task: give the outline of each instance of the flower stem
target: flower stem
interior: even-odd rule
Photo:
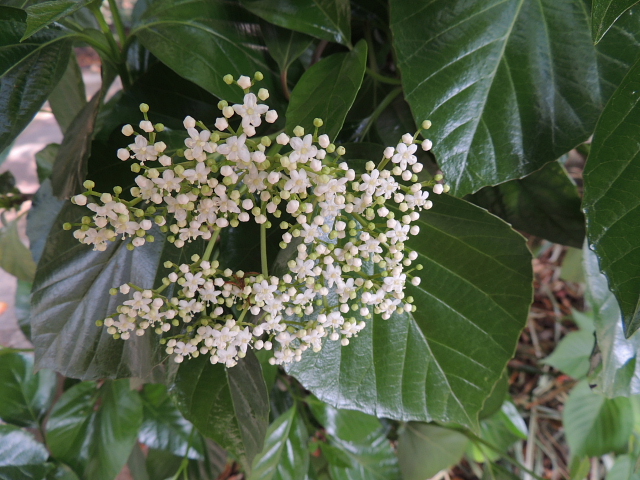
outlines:
[[[260,244],[261,254],[262,274],[268,279],[268,266],[267,255],[266,232],[266,223],[262,223],[260,227]]]
[[[208,261],[212,253],[218,238],[221,231],[221,227],[216,227],[214,232],[211,238],[203,255],[202,260],[203,261]]]

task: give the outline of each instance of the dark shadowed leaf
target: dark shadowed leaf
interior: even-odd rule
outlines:
[[[422,480],[432,477],[442,470],[447,469],[459,462],[467,447],[469,440],[465,435],[455,430],[420,422],[409,422],[404,427],[399,436],[398,443],[398,454],[399,464],[405,480]]]
[[[636,4],[639,0],[593,0],[591,20],[592,19],[591,29],[594,42],[598,43],[620,16],[631,7]]]
[[[598,256],[600,268],[607,276],[610,288],[619,302],[625,324],[625,333],[628,337],[640,327],[640,250],[632,239],[640,235],[640,144],[637,139],[640,135],[640,61],[629,72],[606,106],[595,130],[593,142],[584,173],[584,209],[587,217],[589,243]]]
[[[139,441],[151,448],[167,451],[177,456],[202,460],[204,449],[200,435],[193,431],[193,425],[185,419],[175,405],[173,401],[168,395],[166,386],[162,384],[146,384],[141,393],[143,408],[144,420],[140,430]]]
[[[350,2],[345,0],[243,0],[241,2],[248,10],[270,22],[281,27],[314,36],[318,38],[350,46],[351,38],[351,13]]]
[[[257,71],[267,72],[260,52],[244,47],[251,40],[239,32],[249,32],[250,19],[239,5],[219,0],[160,0],[153,3],[144,13],[132,32],[151,53],[180,75],[190,80],[216,96],[232,101],[240,101],[243,96],[242,90],[236,85],[227,85],[223,80],[224,75],[231,74],[236,78],[241,75],[252,75]],[[268,86],[269,75],[265,75],[265,79]]]
[[[309,454],[307,445],[309,436],[303,420],[294,406],[275,420],[268,428],[263,449],[254,459],[251,474],[247,480],[283,480],[304,478],[309,466]]]
[[[254,457],[262,450],[268,423],[269,401],[259,362],[252,353],[248,352],[247,356],[235,366],[228,369],[219,364],[213,365],[205,357],[189,360],[180,365],[172,389],[177,405],[187,420],[191,421],[202,434],[211,438],[235,456],[248,472]]]
[[[47,412],[53,401],[56,389],[57,379],[53,371],[44,369],[35,374],[33,370],[33,354],[4,351],[0,351],[0,381],[2,388],[0,392],[0,417],[4,422],[29,427],[37,427]]]
[[[325,58],[311,67],[305,72],[292,91],[290,103],[286,113],[287,119],[286,128],[289,133],[298,125],[302,126],[309,132],[313,131],[313,122],[314,118],[321,118],[325,123],[319,132],[328,134],[332,142],[341,129],[347,114],[352,105],[361,86],[366,67],[367,51],[367,44],[362,39],[351,52],[335,54]]]
[[[29,341],[31,337],[30,312],[31,294],[32,284],[18,279],[14,306],[15,310],[15,317],[22,332]]]
[[[3,52],[0,62],[0,151],[4,150],[26,126],[36,114],[66,70],[71,49],[72,37],[58,29],[48,28],[32,36],[27,42],[19,43],[26,29],[26,14],[20,9],[0,6],[0,48]]]
[[[94,379],[135,376],[152,379],[152,369],[159,363],[156,340],[152,334],[133,338],[127,341],[115,340],[102,328],[95,325],[96,320],[103,319],[114,312],[125,299],[123,295],[111,296],[108,289],[130,281],[144,288],[152,288],[164,242],[161,234],[155,230],[156,242],[130,252],[121,240],[114,241],[104,252],[92,251],[91,247],[79,243],[73,236],[72,231],[63,231],[62,224],[66,222],[77,223],[89,210],[66,203],[51,229],[39,266],[33,286],[32,305],[32,339],[35,349],[37,366],[50,368],[70,377],[85,379]]]
[[[76,57],[72,55],[69,59],[69,64],[64,74],[56,86],[51,93],[48,99],[52,111],[63,133],[65,133],[73,120],[80,111],[87,103],[85,89],[81,71]]]
[[[291,30],[283,29],[265,22],[261,26],[261,30],[264,36],[265,42],[270,54],[278,64],[281,72],[286,72],[293,61],[295,61],[306,50],[312,45],[313,38],[303,34]]]
[[[560,156],[590,136],[603,103],[599,86],[597,57],[590,38],[588,14],[583,3],[572,0],[544,0],[537,2],[518,0],[493,0],[486,2],[470,2],[445,0],[408,2],[401,0],[391,0],[391,26],[406,98],[418,124],[427,118],[434,122],[430,133],[438,160],[456,196],[472,193],[486,186],[525,176]]]
[[[531,258],[523,239],[501,220],[462,200],[444,195],[434,198],[434,209],[423,212],[419,221],[420,233],[405,244],[419,253],[417,263],[424,264],[419,287],[408,286],[405,293],[412,296],[418,309],[412,314],[394,315],[386,321],[376,316],[346,348],[328,340],[319,353],[305,351],[300,362],[292,364],[287,370],[323,401],[341,408],[356,409],[380,417],[407,420],[455,422],[469,426],[477,426],[477,416],[513,353],[521,330],[525,323],[531,298]]]
[[[130,389],[129,380],[106,381],[99,389],[94,382],[85,382],[79,383],[64,393],[54,407],[48,420],[46,436],[48,445],[53,456],[69,465],[82,477],[98,480],[113,480],[125,464],[135,443],[142,420],[142,403],[138,393]]]
[[[45,247],[48,235],[57,217],[65,202],[56,198],[52,191],[51,182],[47,179],[42,184],[36,193],[32,200],[32,205],[27,215],[27,235],[29,239],[30,248],[35,264],[39,262]]]
[[[60,144],[51,143],[35,154],[38,179],[41,184],[48,178],[51,176],[55,160],[59,150]]]
[[[514,228],[554,242],[579,248],[583,245],[585,234],[585,222],[581,207],[581,199],[575,185],[560,162],[551,162],[538,171],[518,180],[514,180],[492,187],[486,187],[466,198],[471,202],[488,210],[511,224]]]

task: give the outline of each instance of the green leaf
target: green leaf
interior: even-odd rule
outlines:
[[[332,478],[336,480],[394,480],[400,478],[400,472],[396,456],[386,435],[385,429],[377,418],[358,411],[337,409],[313,397],[308,397],[305,401],[318,421],[323,425],[326,431],[329,447],[321,445],[323,453],[330,453],[327,457]]]
[[[610,29],[607,34],[596,47],[600,80],[603,96],[603,100],[608,101],[628,71],[640,58],[640,17],[638,7],[633,7],[623,14]]]
[[[15,316],[19,326],[26,338],[30,340],[31,336],[30,311],[31,295],[32,284],[18,279],[16,293],[14,302]]]
[[[89,210],[66,203],[51,229],[34,281],[32,299],[32,339],[35,349],[37,367],[47,367],[73,378],[96,379],[134,376],[153,379],[153,369],[159,361],[157,340],[152,334],[133,338],[127,341],[115,340],[101,327],[95,326],[95,321],[113,313],[124,300],[122,295],[112,296],[108,294],[109,289],[130,281],[144,288],[152,288],[163,247],[162,235],[156,230],[152,231],[158,240],[130,252],[121,240],[114,241],[104,252],[92,251],[91,247],[79,243],[71,231],[63,231],[62,226],[64,222],[77,223]]]
[[[266,68],[259,53],[243,46],[251,40],[239,32],[249,30],[248,26],[251,21],[239,6],[220,0],[160,0],[152,3],[144,13],[132,32],[151,53],[181,76],[190,80],[216,96],[235,102],[242,101],[243,91],[237,85],[227,85],[223,80],[223,75],[232,74],[236,79],[241,75],[251,75],[261,70],[266,74]],[[269,87],[270,75],[265,75],[265,86]]]
[[[44,369],[34,374],[33,367],[33,354],[0,351],[0,383],[3,387],[0,391],[0,417],[4,422],[11,423],[21,426],[33,427],[37,428],[39,423],[43,418],[51,405],[56,391],[57,379],[53,371]]]
[[[586,279],[586,289],[585,296],[592,309],[597,341],[601,353],[602,363],[600,372],[597,379],[597,389],[602,392],[608,397],[625,396],[640,394],[640,364],[637,360],[640,349],[640,331],[625,339],[620,308],[614,296],[608,288],[606,277],[598,270],[598,261],[595,253],[584,246],[584,267]]]
[[[321,39],[346,45],[351,45],[351,9],[349,0],[241,0],[242,5],[250,11],[271,23],[287,29],[311,35]]]
[[[494,387],[490,395],[486,400],[481,411],[479,413],[479,418],[483,419],[491,416],[501,409],[509,390],[509,374],[508,369],[505,369],[502,375]]]
[[[314,118],[321,118],[325,124],[320,129],[320,133],[326,133],[333,141],[341,129],[347,114],[355,99],[362,82],[366,68],[367,52],[367,46],[365,41],[361,40],[351,52],[334,54],[315,64],[306,71],[293,89],[287,113],[286,129],[290,132],[298,125],[302,126],[308,131],[312,131]]]
[[[589,243],[598,255],[600,268],[607,276],[610,288],[619,302],[625,324],[625,336],[629,336],[640,327],[640,251],[630,239],[640,232],[640,178],[637,174],[640,164],[640,145],[637,141],[640,131],[640,61],[629,72],[606,106],[596,128],[590,153],[584,172],[584,199],[583,206],[587,217]]]
[[[283,29],[267,23],[262,23],[261,28],[265,42],[270,54],[278,64],[281,72],[286,72],[291,64],[305,52],[310,47],[314,39],[308,36],[291,30]]]
[[[53,472],[51,472],[47,478],[47,480],[79,480],[78,476],[67,466],[62,464],[58,464]]]
[[[69,465],[81,476],[97,480],[113,480],[125,464],[135,443],[142,420],[142,403],[138,393],[130,389],[129,380],[107,381],[99,389],[94,382],[85,382],[79,383],[64,393],[54,407],[48,420],[46,433],[47,443],[53,456]]]
[[[432,477],[442,470],[448,469],[460,461],[469,442],[468,438],[464,434],[451,429],[419,422],[410,422],[405,425],[398,438],[398,458],[400,467],[405,480],[422,480]]]
[[[621,15],[639,1],[637,0],[594,0],[591,15],[591,28],[593,40],[596,45]]]
[[[49,455],[45,446],[36,440],[32,434],[20,428],[10,425],[6,425],[0,424],[0,467],[28,465],[40,464],[46,461]]]
[[[88,169],[87,162],[91,152],[92,139],[97,117],[102,100],[111,81],[103,74],[103,84],[101,88],[83,108],[77,114],[73,119],[66,132],[55,159],[51,176],[51,181],[54,195],[61,199],[68,198],[83,191],[82,184],[86,178]]]
[[[573,457],[588,456],[600,456],[612,452],[620,453],[625,451],[633,425],[630,420],[634,414],[629,398],[623,397],[608,399],[602,395],[592,391],[587,381],[582,381],[575,386],[571,392],[563,410],[563,421],[566,437]]]
[[[527,436],[527,428],[525,423],[514,404],[509,401],[505,401],[499,411],[490,417],[482,420],[479,437],[499,450],[505,456],[509,448],[518,440],[526,440]],[[495,461],[499,459],[501,455],[493,450],[486,447],[481,443],[473,443],[469,445],[469,455],[474,461],[479,462]]]
[[[144,420],[140,430],[139,441],[151,448],[158,449],[170,452],[177,456],[195,459],[202,459],[204,450],[201,438],[194,431],[193,425],[184,418],[168,394],[166,386],[161,384],[146,384],[141,393],[143,404]]]
[[[294,406],[279,417],[268,428],[262,452],[254,458],[251,474],[247,480],[270,480],[303,479],[308,470],[309,464],[309,453],[307,447],[309,435],[302,419]]]
[[[348,347],[341,347],[339,342],[326,341],[321,352],[304,351],[302,361],[290,365],[287,370],[320,399],[339,408],[356,409],[376,416],[402,420],[454,422],[477,428],[477,415],[513,354],[521,330],[525,323],[531,298],[531,257],[523,239],[501,220],[462,200],[444,194],[434,199],[434,208],[423,212],[419,221],[420,233],[407,242],[405,246],[419,252],[417,263],[424,265],[419,286],[407,286],[406,293],[414,298],[417,311],[412,314],[393,315],[388,321],[376,316]]]
[[[63,133],[65,133],[75,117],[87,103],[85,89],[81,71],[76,57],[73,54],[69,59],[69,64],[64,74],[49,96],[48,100],[54,115]]]
[[[26,126],[36,114],[66,70],[71,49],[72,37],[57,29],[48,28],[32,36],[28,42],[20,43],[26,27],[24,11],[9,7],[0,7],[0,49],[4,52],[0,61],[0,151],[4,150]]]
[[[585,220],[581,208],[581,199],[575,185],[560,162],[559,161],[549,163],[539,170],[519,180],[513,180],[494,187],[486,187],[465,199],[486,209],[511,224],[514,228],[557,243],[581,248],[585,235]]]
[[[26,8],[27,16],[27,27],[20,41],[22,42],[49,25],[62,19],[63,18],[72,14],[96,0],[57,0],[53,1],[39,2]]]
[[[268,424],[269,401],[259,362],[252,353],[248,352],[247,356],[231,369],[219,364],[212,365],[205,357],[190,360],[180,365],[172,389],[177,405],[187,420],[191,421],[202,434],[211,438],[238,458],[246,470],[250,472],[250,466],[253,459],[262,449]]]
[[[52,175],[55,159],[59,151],[60,145],[53,143],[48,145],[35,154],[38,179],[41,184]]]
[[[43,480],[54,467],[52,464],[42,463],[44,464],[34,465],[10,466],[0,467],[0,480]]]
[[[586,377],[590,368],[590,359],[594,346],[595,340],[593,331],[581,331],[568,333],[556,347],[550,356],[544,359],[543,363],[550,365],[560,371],[574,378],[579,379]]]
[[[49,233],[53,225],[65,202],[58,199],[53,195],[51,183],[47,178],[42,184],[32,199],[32,205],[27,215],[27,235],[29,239],[30,248],[34,262],[38,263],[44,250]]]
[[[199,434],[198,435],[205,446],[204,460],[189,460],[188,473],[188,478],[194,480],[202,479],[203,480],[218,478],[225,468],[227,461],[226,452],[218,445],[209,439],[206,439]],[[149,478],[149,480],[165,480],[174,477],[181,465],[183,457],[176,456],[162,450],[149,449],[147,453],[146,466]]]
[[[36,270],[36,266],[32,258],[29,249],[23,244],[18,231],[18,219],[7,223],[0,231],[0,268],[21,280],[31,282],[34,278]]]
[[[615,462],[609,471],[606,477],[606,480],[640,480],[640,475],[636,471],[636,459],[629,455],[621,455],[616,458]]]
[[[589,19],[583,2],[572,0],[543,0],[536,2],[521,0],[492,0],[484,2],[470,2],[445,0],[408,2],[401,0],[391,0],[391,26],[406,98],[418,124],[427,118],[434,122],[429,134],[434,143],[434,152],[454,194],[461,196],[481,188],[525,176],[554,160],[589,137],[603,104],[599,86],[597,57],[589,34]]]

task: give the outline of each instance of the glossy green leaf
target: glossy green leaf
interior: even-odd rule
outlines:
[[[542,0],[538,2],[519,0],[493,0],[485,2],[470,2],[443,0],[411,2],[391,0],[391,27],[405,94],[418,124],[427,118],[433,121],[433,127],[429,131],[439,163],[456,196],[471,193],[483,187],[522,177],[535,171],[548,162],[554,160],[590,136],[603,103],[599,86],[597,57],[590,38],[588,16],[583,2],[572,0]]]
[[[59,150],[60,144],[51,143],[35,154],[38,179],[41,184],[48,178],[51,176],[55,160]]]
[[[0,467],[28,465],[40,464],[45,462],[49,455],[45,446],[36,440],[32,434],[16,426],[0,424]]]
[[[551,355],[546,358],[543,362],[572,377],[578,379],[584,378],[590,370],[590,358],[594,347],[595,339],[593,331],[581,331],[568,333],[557,345]]]
[[[293,61],[300,57],[312,44],[313,38],[294,31],[281,28],[264,22],[261,27],[265,42],[270,54],[278,64],[281,72],[286,72]]]
[[[247,27],[249,20],[240,7],[232,3],[221,0],[161,0],[152,3],[146,10],[132,32],[153,55],[180,75],[192,81],[206,90],[217,96],[234,102],[241,101],[244,92],[236,85],[227,85],[223,80],[223,75],[232,74],[236,79],[241,75],[252,75],[257,71],[266,71],[259,53],[243,46],[247,44],[249,38],[241,35],[240,31],[249,32]],[[265,86],[268,86],[269,76],[265,76]]]
[[[63,133],[65,133],[73,120],[80,111],[87,103],[84,83],[78,61],[75,56],[70,56],[68,66],[64,74],[56,86],[51,93],[48,99],[52,111]]]
[[[58,215],[64,204],[64,202],[53,196],[51,182],[47,179],[42,184],[32,199],[32,205],[27,215],[27,235],[29,239],[29,247],[31,251],[34,262],[38,263],[44,250],[49,233]]]
[[[14,301],[15,317],[22,332],[29,341],[31,337],[30,310],[31,294],[32,284],[18,279],[16,293]]]
[[[592,391],[587,381],[582,381],[573,388],[563,410],[563,422],[567,441],[570,447],[572,456],[577,457],[584,456],[600,456],[612,452],[620,453],[625,451],[633,425],[629,419],[634,415],[629,398],[623,397],[608,399],[602,395]]]
[[[58,464],[52,472],[51,471],[47,477],[47,480],[79,480],[79,477],[67,466],[63,464]]]
[[[471,202],[486,209],[511,224],[514,228],[557,243],[581,248],[585,235],[585,220],[581,208],[581,199],[575,185],[560,162],[550,162],[539,170],[519,180],[512,180],[494,187],[486,187],[466,198]]]
[[[399,436],[398,443],[398,459],[404,480],[422,480],[432,477],[442,470],[447,469],[459,462],[463,455],[469,442],[468,438],[464,434],[451,429],[419,422],[409,422],[404,427]]]
[[[287,29],[314,36],[318,38],[350,46],[351,38],[351,9],[349,0],[241,0],[242,5],[250,11],[271,23]]]
[[[259,362],[252,353],[248,352],[247,356],[232,368],[227,369],[221,364],[212,365],[205,356],[187,361],[180,365],[172,389],[177,405],[187,420],[191,421],[202,434],[211,438],[235,456],[249,472],[252,460],[262,449],[268,424],[269,403],[268,394],[262,375]]]
[[[640,350],[640,332],[635,333],[627,340],[624,335],[621,313],[619,306],[614,296],[608,288],[606,276],[599,272],[597,257],[594,252],[585,247],[583,251],[584,257],[584,267],[586,279],[586,289],[585,296],[593,311],[596,336],[602,360],[601,370],[596,381],[598,391],[603,392],[607,397],[626,396],[640,394],[640,362],[637,361]]]
[[[630,9],[621,16],[610,29],[605,37],[596,45],[600,82],[603,95],[603,100],[608,101],[628,71],[640,58],[640,10],[636,5]]]
[[[27,27],[20,41],[22,42],[49,25],[62,19],[72,14],[96,0],[57,0],[53,1],[38,2],[26,8],[27,16]]]
[[[53,456],[69,465],[81,476],[97,480],[113,480],[125,464],[135,443],[142,420],[142,403],[138,393],[130,389],[129,380],[106,381],[99,389],[94,382],[83,382],[77,384],[63,394],[55,405],[48,420],[46,430],[47,444]]]
[[[198,434],[205,446],[205,454],[203,460],[189,460],[187,474],[189,479],[194,480],[200,480],[217,479],[224,470],[226,466],[227,460],[226,452],[219,446],[209,439],[205,439],[202,435]],[[149,480],[165,480],[170,479],[176,474],[182,463],[184,457],[179,457],[162,450],[149,449],[147,453],[146,468],[148,474]]]
[[[125,243],[119,240],[110,244],[105,252],[94,252],[90,246],[80,244],[73,236],[73,231],[63,231],[62,226],[65,222],[77,223],[89,210],[66,203],[51,229],[34,281],[32,300],[32,339],[36,355],[36,366],[50,368],[70,377],[85,379],[96,379],[134,376],[153,379],[153,369],[159,362],[157,340],[152,334],[133,338],[127,341],[115,340],[102,328],[95,325],[96,320],[103,319],[114,312],[125,299],[123,295],[113,296],[108,294],[109,289],[130,281],[144,288],[152,288],[163,247],[162,235],[155,230],[157,241],[131,252],[125,248]]]
[[[262,452],[254,458],[251,474],[247,480],[292,480],[304,478],[309,466],[309,454],[307,446],[309,435],[302,419],[294,406],[279,417],[268,428]]]
[[[0,390],[0,419],[5,422],[28,427],[37,427],[52,404],[56,390],[57,378],[53,371],[43,369],[36,373],[33,372],[33,354],[0,351]]]
[[[630,239],[640,233],[640,147],[637,139],[640,134],[640,61],[629,72],[605,108],[595,130],[593,142],[584,173],[584,208],[587,218],[589,243],[598,255],[600,268],[607,276],[610,288],[619,302],[625,323],[625,334],[629,336],[640,327],[640,251]]]
[[[497,448],[503,455],[507,454],[508,450],[517,440],[527,440],[527,427],[522,417],[515,406],[511,401],[505,401],[499,411],[490,417],[481,420],[479,437],[491,445]],[[469,455],[474,461],[479,462],[495,461],[499,459],[501,454],[492,449],[487,448],[483,444],[475,442],[469,445],[468,451]]]
[[[4,150],[26,126],[36,114],[66,70],[71,49],[72,38],[58,29],[48,28],[32,36],[28,41],[20,43],[26,27],[24,10],[0,6],[0,48],[3,52],[0,62],[0,151]]]
[[[513,353],[521,330],[525,323],[531,298],[531,257],[522,237],[501,220],[462,200],[443,195],[433,199],[434,208],[423,212],[419,221],[420,233],[405,244],[419,253],[417,263],[424,264],[419,287],[407,286],[406,294],[412,296],[418,309],[414,314],[393,315],[388,321],[377,317],[345,348],[338,343],[327,341],[320,353],[304,352],[302,361],[290,365],[287,370],[319,398],[334,406],[360,410],[379,417],[407,420],[454,422],[476,427],[478,414]]]
[[[620,16],[626,11],[638,2],[638,0],[593,0],[591,16],[591,29],[594,42],[598,43]]]
[[[162,384],[146,384],[141,393],[143,405],[144,420],[140,430],[139,441],[151,448],[167,451],[177,456],[195,459],[202,459],[204,450],[201,438],[194,430],[193,425],[185,419],[175,405],[172,399],[168,396],[167,387]]]
[[[366,68],[367,52],[367,45],[362,39],[351,52],[335,54],[325,58],[308,69],[300,79],[291,93],[290,103],[286,115],[287,119],[286,128],[289,133],[298,125],[303,127],[309,132],[313,131],[313,122],[314,118],[321,118],[325,123],[319,132],[328,134],[332,142],[341,129],[347,114],[355,99],[362,82]]]
[[[0,229],[0,268],[21,280],[29,282],[33,280],[36,270],[36,266],[32,258],[28,247],[23,244],[18,231],[18,219],[9,222],[4,227]]]

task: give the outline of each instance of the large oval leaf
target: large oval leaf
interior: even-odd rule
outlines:
[[[48,457],[48,453],[46,447],[35,439],[31,433],[17,427],[10,425],[0,425],[0,467],[40,464],[46,461]]]
[[[492,0],[484,2],[468,2],[460,0],[412,1],[391,0],[391,26],[406,96],[418,124],[427,118],[434,122],[429,133],[434,141],[434,151],[455,195],[462,195],[531,173],[588,138],[592,131],[602,105],[598,77],[597,58],[590,38],[588,16],[583,2],[578,0]]]
[[[236,78],[241,75],[252,75],[257,71],[267,72],[259,52],[243,47],[249,40],[238,32],[249,30],[246,12],[242,16],[242,11],[231,3],[220,0],[159,0],[148,7],[132,34],[137,36],[143,45],[160,60],[179,74],[219,97],[232,101],[241,101],[243,94],[241,89],[234,85],[227,85],[223,80],[224,75],[231,74]],[[264,80],[268,83],[270,78],[267,74]]]
[[[5,422],[25,426],[37,428],[40,421],[44,416],[53,402],[57,384],[56,374],[50,370],[42,370],[37,373],[33,373],[33,355],[25,353],[6,351],[0,351],[0,390],[0,418]]]
[[[367,46],[364,41],[360,41],[351,52],[331,55],[311,67],[303,75],[292,92],[289,106],[286,113],[287,119],[286,128],[290,133],[298,124],[308,130],[313,129],[313,119],[320,118],[325,122],[320,132],[328,134],[332,141],[341,129],[347,114],[352,105],[361,86],[366,68]]]
[[[594,248],[599,258],[600,268],[608,277],[610,288],[619,302],[625,324],[625,334],[629,336],[640,327],[640,252],[634,239],[640,235],[640,139],[640,61],[629,72],[605,108],[596,128],[590,154],[585,168],[584,177],[585,192],[583,205],[587,220],[589,244]]]
[[[122,296],[110,296],[109,289],[130,281],[144,288],[152,288],[163,247],[162,236],[156,231],[157,242],[130,252],[122,241],[115,241],[103,252],[92,251],[90,247],[79,243],[70,231],[63,231],[62,226],[64,222],[78,223],[88,210],[68,203],[64,206],[52,228],[40,261],[33,287],[31,318],[32,324],[32,342],[35,348],[36,366],[50,368],[70,377],[85,379],[96,379],[133,376],[150,377],[154,366],[158,364],[156,339],[151,334],[125,341],[115,340],[102,328],[96,327],[95,322],[113,313],[123,300]]]
[[[187,420],[191,421],[202,434],[211,438],[237,457],[248,472],[253,459],[262,449],[268,424],[269,404],[268,395],[259,362],[253,353],[248,352],[247,356],[235,366],[228,369],[219,364],[212,365],[205,356],[182,363],[178,370],[172,389],[176,399],[176,404]]]
[[[351,10],[349,0],[242,0],[242,4],[251,12],[280,27],[314,36],[318,38],[343,44],[350,45],[351,39]]]
[[[462,200],[447,196],[435,198],[433,210],[425,211],[417,223],[422,231],[406,244],[418,252],[422,281],[419,287],[409,286],[406,293],[414,297],[418,310],[412,314],[394,315],[386,321],[376,316],[349,346],[341,347],[339,342],[327,341],[319,353],[305,352],[300,363],[291,364],[288,371],[322,400],[340,408],[356,409],[380,417],[407,420],[454,422],[475,428],[478,414],[514,351],[521,330],[525,324],[532,295],[531,257],[523,238],[498,218]]]
[[[142,420],[142,403],[138,393],[130,389],[129,380],[106,381],[99,389],[94,382],[81,382],[64,393],[54,407],[47,423],[47,443],[54,457],[68,464],[82,477],[98,480],[113,480],[125,464],[134,446]]]
[[[26,15],[23,10],[0,6],[0,48],[3,52],[0,58],[0,151],[4,150],[26,126],[36,114],[66,70],[73,38],[57,29],[47,28],[35,34],[27,41],[19,43],[26,29]]]

